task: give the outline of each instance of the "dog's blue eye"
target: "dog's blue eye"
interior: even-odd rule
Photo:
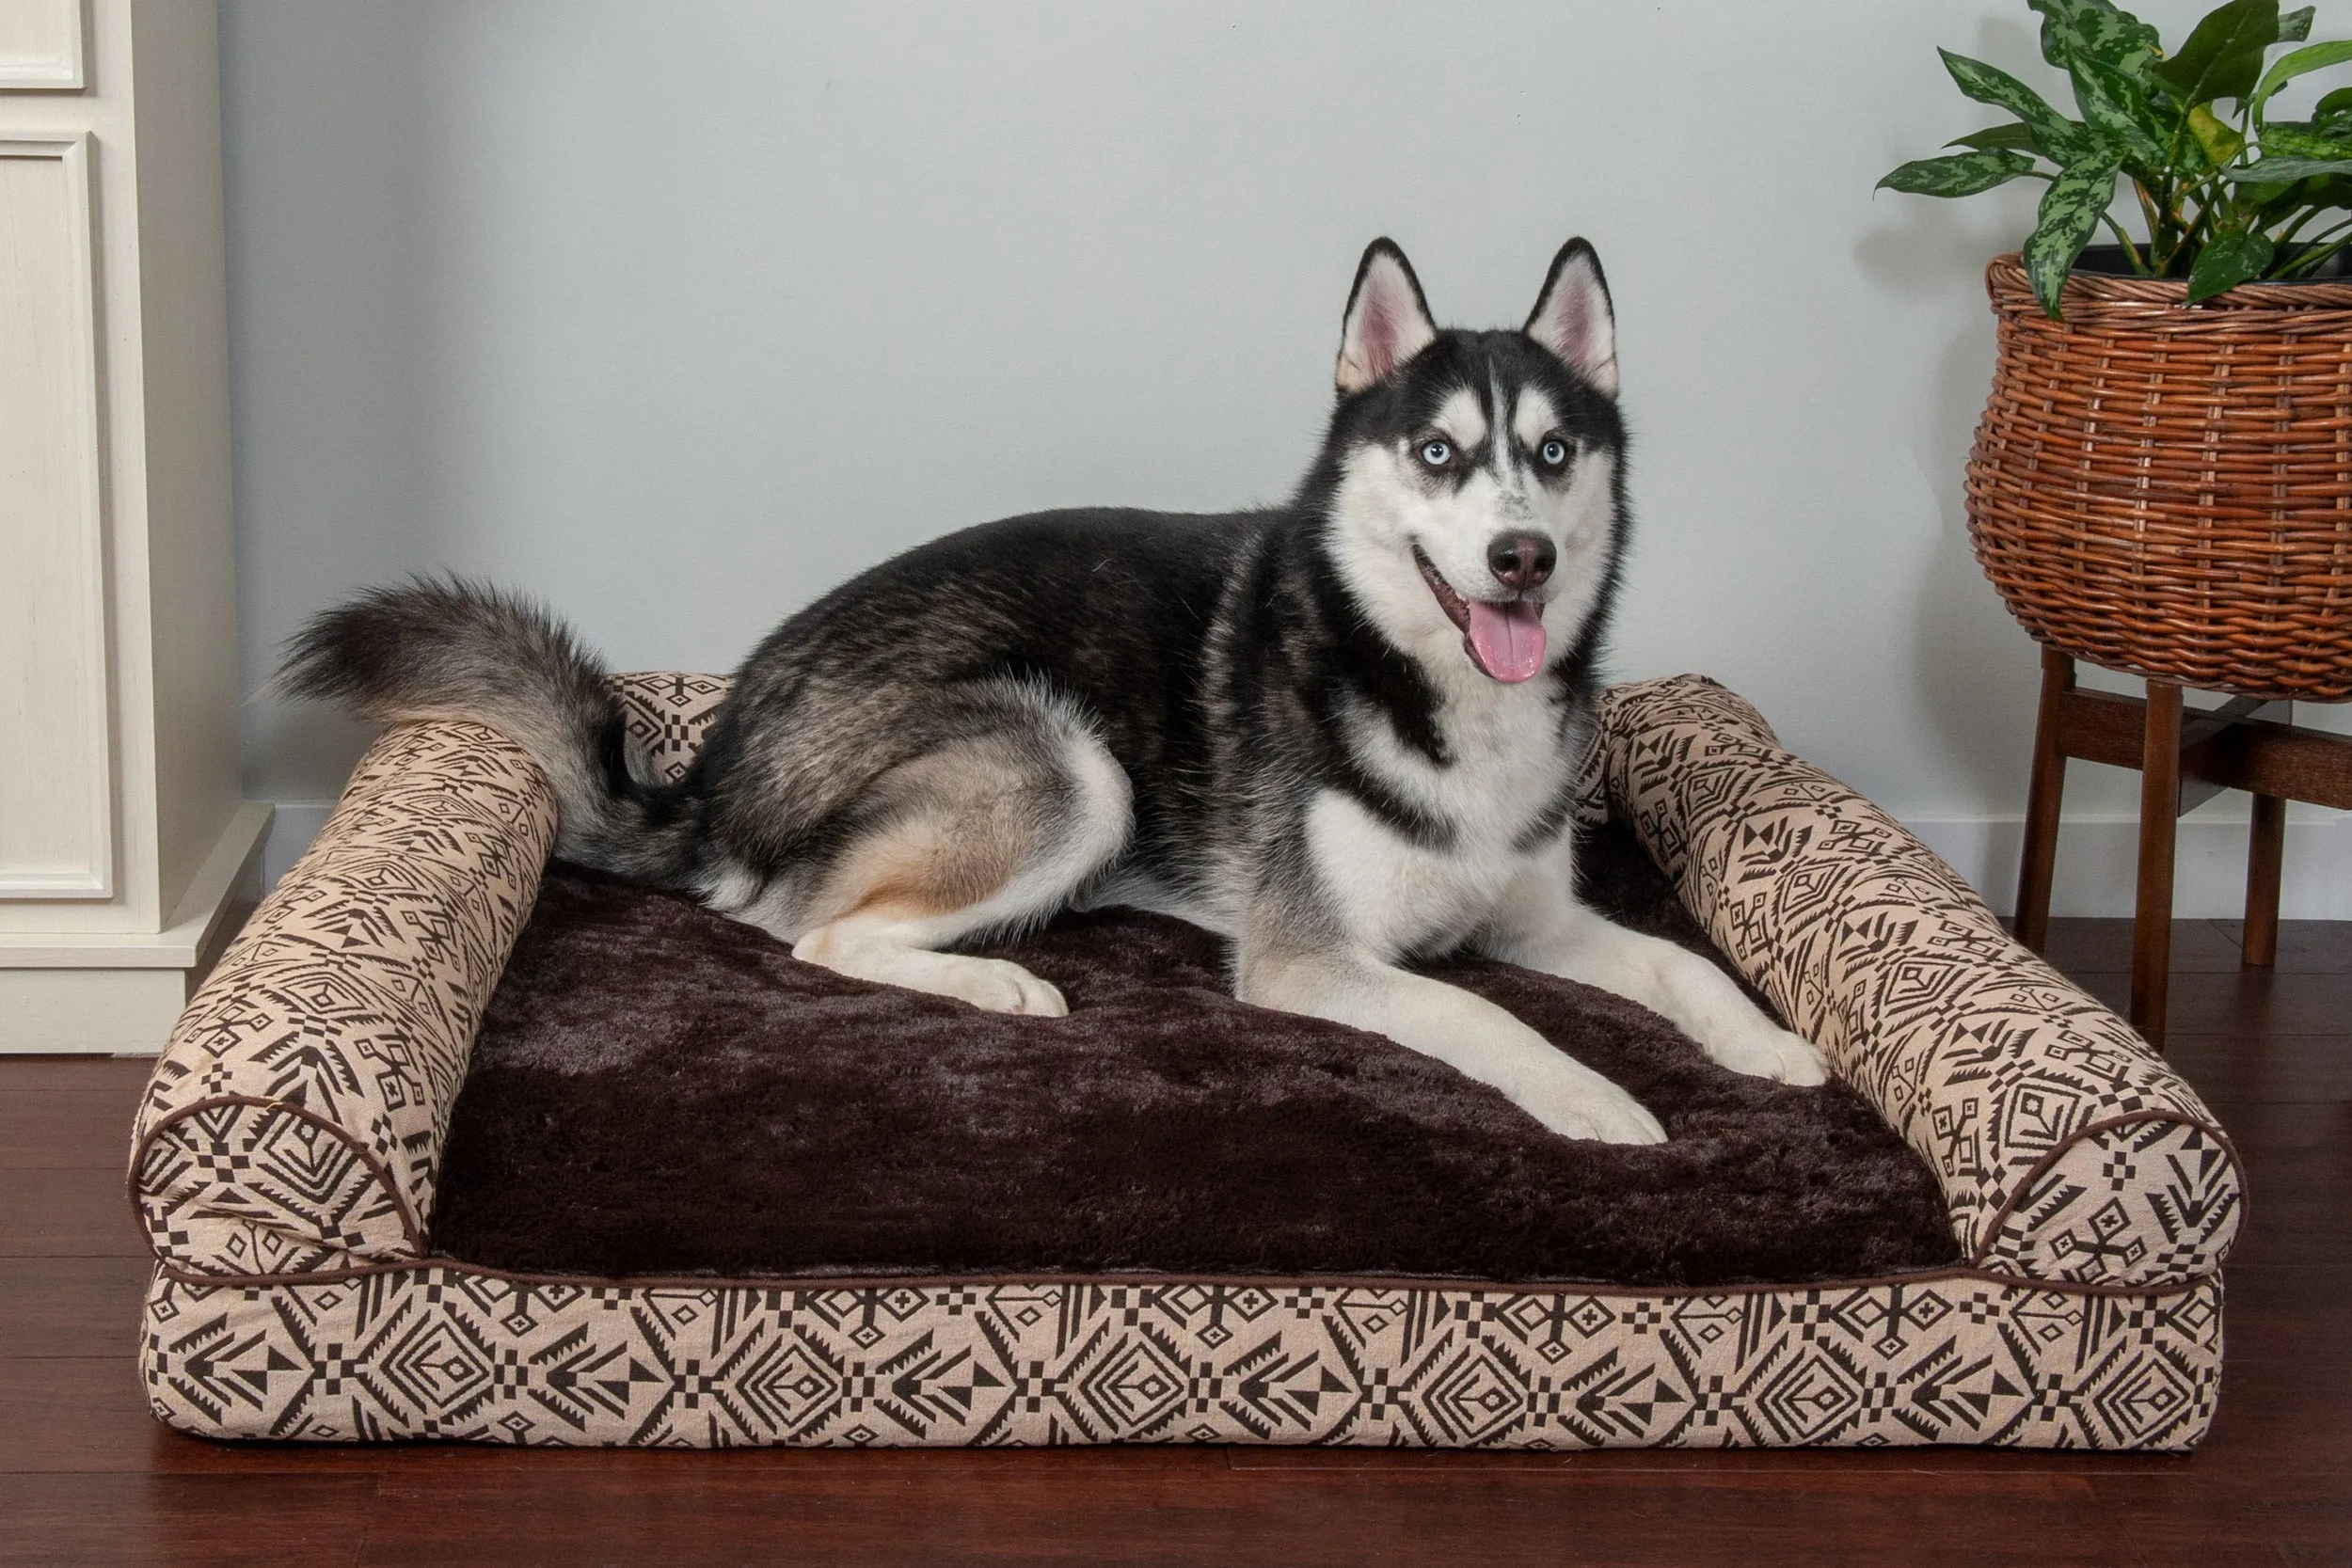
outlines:
[[[1540,448],[1540,459],[1549,467],[1558,467],[1566,460],[1566,449],[1559,439],[1549,439]]]
[[[1434,439],[1424,443],[1421,450],[1421,456],[1426,465],[1433,467],[1441,467],[1450,460],[1453,449],[1447,441]]]

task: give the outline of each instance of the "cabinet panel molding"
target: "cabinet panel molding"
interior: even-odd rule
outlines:
[[[0,90],[80,90],[86,87],[83,44],[85,23],[82,0],[0,0]]]
[[[0,138],[0,342],[9,346],[0,356],[0,757],[10,761],[0,768],[0,898],[104,898],[113,893],[114,814],[96,303],[87,135]]]

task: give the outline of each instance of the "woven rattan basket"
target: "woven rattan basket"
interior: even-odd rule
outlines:
[[[2265,697],[2335,701],[2352,697],[2352,281],[2242,286],[2197,308],[2184,305],[2185,283],[2077,273],[2064,285],[2062,323],[2043,315],[2014,253],[1993,261],[1986,282],[1998,321],[1998,368],[1967,467],[1968,512],[1978,558],[2013,613],[2036,639],[2095,663],[2199,689]]]

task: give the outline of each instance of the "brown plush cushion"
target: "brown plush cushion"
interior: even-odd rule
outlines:
[[[1851,1089],[1781,1086],[1721,1070],[1654,1014],[1603,992],[1500,965],[1456,960],[1428,970],[1491,998],[1640,1097],[1669,1128],[1668,1144],[1636,1149],[1555,1139],[1492,1090],[1375,1036],[1234,1003],[1218,939],[1179,921],[1122,911],[1066,917],[1028,939],[993,946],[1063,988],[1072,1015],[1057,1021],[1009,1018],[804,966],[764,934],[673,897],[558,864],[498,989],[453,1119],[433,1240],[443,1254],[493,1268],[619,1276],[1145,1270],[1234,1275],[1392,1275],[1683,1285],[1867,1277],[1951,1264],[1958,1257],[1944,1200],[1929,1170]],[[1703,944],[1638,847],[1611,828],[1587,851],[1591,890],[1630,923]]]

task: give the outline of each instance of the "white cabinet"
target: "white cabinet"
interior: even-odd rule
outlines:
[[[240,800],[215,16],[211,0],[0,0],[0,1051],[157,1051],[185,996],[256,895],[268,807]]]

